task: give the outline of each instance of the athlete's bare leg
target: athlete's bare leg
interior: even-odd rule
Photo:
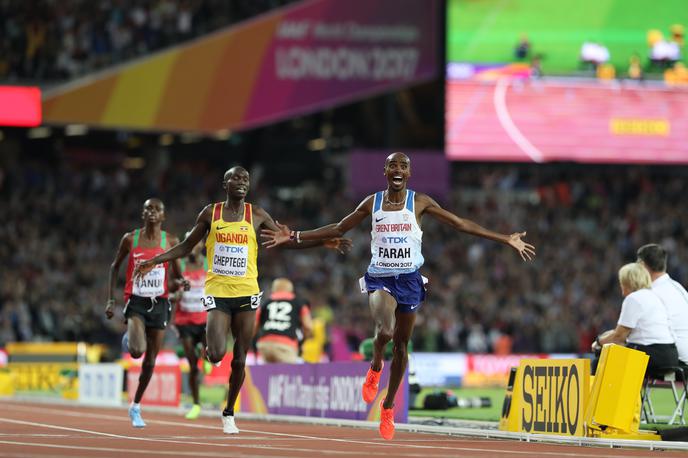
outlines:
[[[383,405],[385,409],[393,408],[394,402],[394,398],[403,378],[408,362],[408,344],[412,333],[416,318],[416,313],[408,312],[402,312],[397,309],[396,314],[396,323],[393,340],[394,342],[393,353],[393,357],[390,370],[390,374],[387,393]]]
[[[376,334],[374,342],[373,360],[371,366],[374,371],[381,371],[384,354],[384,349],[388,342],[394,337],[395,321],[395,312],[397,305],[396,301],[392,295],[383,290],[377,290],[369,294],[369,305],[376,328]]]
[[[162,345],[165,332],[165,330],[160,329],[148,328],[146,331],[146,341],[147,347],[141,369],[141,372],[138,385],[134,399],[134,403],[140,403],[144,393],[149,383],[154,371],[156,357]]]
[[[245,377],[245,365],[246,355],[251,343],[254,334],[255,318],[255,311],[246,311],[235,314],[232,318],[231,328],[234,339],[233,359],[231,365],[231,373],[229,381],[229,388],[227,398],[226,412],[232,413],[238,396]]]
[[[185,355],[189,364],[189,384],[194,404],[200,404],[199,397],[199,376],[200,372],[198,368],[198,357],[196,353],[196,340],[192,337],[187,336],[182,339],[182,343]]]
[[[147,348],[145,321],[139,316],[133,315],[127,319],[127,323],[128,347],[131,357],[136,359],[141,357],[145,353]]]
[[[207,351],[207,356],[210,361],[215,364],[221,362],[226,352],[227,340],[227,335],[230,329],[231,317],[226,313],[216,309],[208,312],[206,327]]]

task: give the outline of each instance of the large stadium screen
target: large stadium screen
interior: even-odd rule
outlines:
[[[505,161],[528,162],[567,161],[603,163],[688,163],[688,85],[667,85],[661,80],[640,82],[614,78],[607,80],[595,78],[595,72],[581,76],[579,54],[584,29],[597,40],[608,45],[619,77],[625,76],[626,68],[621,67],[638,48],[647,53],[646,35],[648,30],[662,25],[668,32],[678,18],[633,16],[621,7],[614,16],[591,0],[563,0],[556,2],[537,0],[447,0],[447,35],[445,152],[448,159],[463,161]],[[531,55],[520,62],[515,56],[516,45],[523,37],[529,42]],[[640,8],[647,0],[615,0],[610,3]],[[543,57],[538,63],[543,76],[533,75],[531,68],[535,54]],[[688,25],[688,11],[681,8],[678,2],[673,14],[684,15]],[[590,3],[590,8],[581,8],[580,3]]]

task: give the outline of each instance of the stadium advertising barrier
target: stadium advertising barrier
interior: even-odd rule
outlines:
[[[130,64],[76,81],[48,93],[44,99],[44,122],[57,124],[80,123],[101,127],[143,130],[213,132],[224,129],[239,130],[279,121],[434,78],[437,74],[439,47],[438,0],[404,2],[403,7],[395,0],[345,2],[332,0],[315,0],[286,7]]]
[[[505,161],[528,162],[571,161],[587,163],[688,163],[688,90],[652,86],[605,84],[597,81],[583,82],[540,80],[531,81],[515,78],[501,78],[494,82],[484,82],[448,79],[446,89],[446,110],[445,151],[447,159],[459,161]]]
[[[573,358],[571,354],[518,354],[504,355],[461,353],[447,353],[415,352],[410,355],[410,364],[420,385],[425,387],[429,386],[446,387],[501,387],[507,384],[510,369],[519,365],[522,359],[552,359]]]
[[[14,389],[21,391],[39,391],[49,393],[62,393],[74,390],[76,381],[75,375],[80,363],[87,362],[87,355],[91,350],[87,344],[74,342],[61,342],[39,343],[28,342],[24,343],[8,343],[6,349],[8,356],[8,365],[14,385]],[[99,357],[99,351],[95,351],[93,357]]]
[[[156,357],[156,363],[154,373],[146,390],[143,397],[143,402],[151,405],[164,406],[171,406],[175,407],[179,405],[181,397],[181,363],[180,359],[174,351],[168,350],[161,350]],[[129,402],[132,401],[138,385],[138,381],[141,371],[141,365],[143,361],[143,357],[134,359],[127,353],[122,354],[122,365],[127,368],[126,377],[126,383]]]
[[[151,379],[142,399],[142,402],[149,405],[178,407],[180,403],[181,395],[181,371],[179,365],[156,365],[153,375]],[[141,366],[131,366],[127,372],[127,385],[128,397],[129,403],[133,401],[141,371]]]
[[[503,355],[481,354],[468,354],[466,360],[467,367],[463,381],[462,387],[473,387],[504,386],[507,382],[508,377],[511,367],[519,366],[522,359],[542,359],[554,357],[554,355],[540,354],[525,354]]]
[[[499,426],[501,430],[516,432],[640,440],[662,440],[655,431],[641,431],[639,426],[641,403],[641,391],[649,356],[643,352],[614,344],[603,345],[595,376],[590,376],[590,359],[523,359],[517,368],[511,369]]]
[[[246,378],[240,394],[240,411],[264,414],[276,414],[374,421],[379,419],[379,404],[386,394],[387,390],[385,383],[389,376],[389,364],[384,365],[378,397],[370,404],[366,404],[362,399],[361,391],[365,376],[370,364],[366,362],[335,362],[312,364],[269,364],[246,367]],[[395,421],[405,423],[408,418],[408,371],[397,393],[395,401]]]
[[[590,390],[590,361],[586,359],[560,359],[556,360],[534,359],[522,359],[507,391],[499,429],[520,432],[579,436],[584,436],[584,418]]]
[[[79,368],[79,386],[78,397],[79,403],[91,405],[104,406],[119,406],[122,402],[124,372],[123,368],[120,364],[112,363],[102,363],[98,364],[82,364]]]

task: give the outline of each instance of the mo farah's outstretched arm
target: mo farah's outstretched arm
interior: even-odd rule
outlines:
[[[261,236],[267,240],[262,245],[268,248],[272,248],[276,246],[291,242],[297,239],[303,242],[307,242],[326,239],[332,239],[341,237],[347,232],[359,224],[372,213],[374,194],[366,198],[358,205],[356,209],[337,223],[328,225],[312,230],[293,232],[286,225],[278,224],[276,229],[262,229]]]
[[[526,236],[526,232],[518,232],[508,235],[499,233],[489,230],[470,220],[462,218],[440,207],[435,200],[424,194],[417,194],[416,200],[417,212],[421,217],[426,213],[439,221],[452,227],[459,231],[506,244],[515,249],[524,260],[531,260],[535,253],[535,247],[521,239]]]
[[[350,239],[340,238],[344,234],[334,235],[328,235],[321,237],[314,237],[309,240],[290,238],[289,235],[290,231],[288,227],[273,220],[271,216],[262,208],[254,206],[254,212],[256,219],[261,222],[257,226],[263,228],[261,233],[280,233],[284,227],[287,235],[286,240],[281,243],[285,248],[298,249],[309,248],[321,246],[338,251],[343,254],[350,249],[352,244]],[[322,228],[325,232],[330,232],[335,228],[336,224],[331,224]],[[263,242],[263,246],[270,248],[277,245],[268,245]]]

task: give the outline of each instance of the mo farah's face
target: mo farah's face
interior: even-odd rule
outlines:
[[[145,222],[154,223],[162,223],[165,219],[164,204],[160,200],[156,199],[147,199],[144,203],[142,214],[142,218]]]
[[[387,179],[389,188],[394,191],[400,191],[404,189],[408,180],[411,175],[410,161],[407,156],[400,154],[394,154],[387,159],[384,169],[384,173]]]
[[[241,199],[245,198],[249,190],[250,184],[249,180],[250,180],[249,174],[244,168],[233,168],[228,171],[225,174],[223,182],[223,187],[229,196]]]

